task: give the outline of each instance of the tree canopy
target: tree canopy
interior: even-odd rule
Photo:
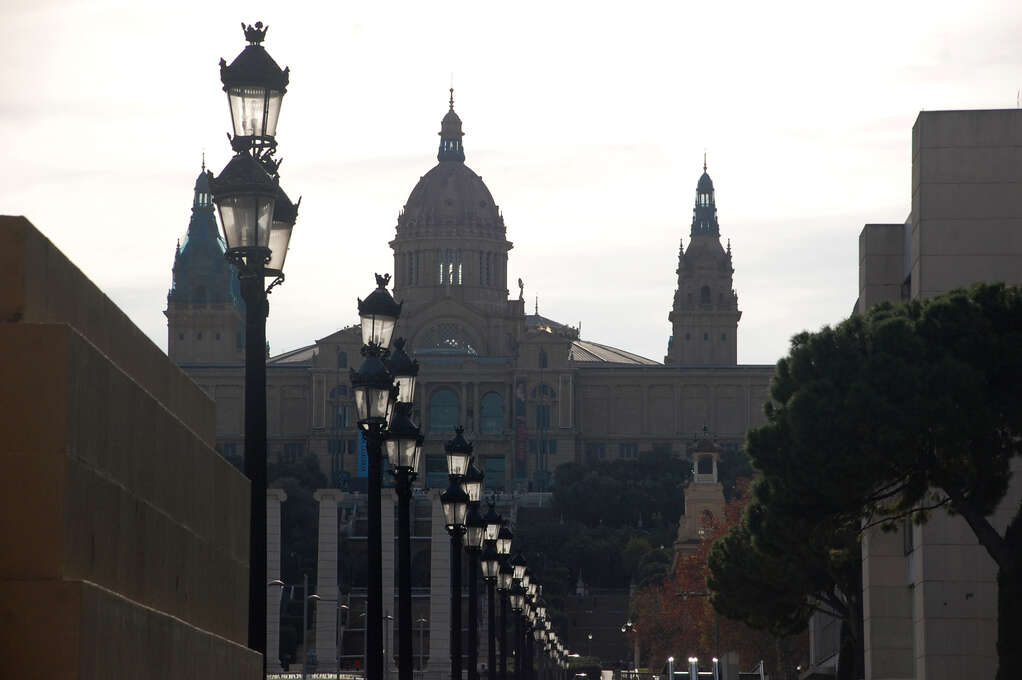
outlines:
[[[1022,648],[1007,641],[1022,638],[1017,603],[1022,595],[1022,522],[1018,508],[1010,508],[1011,519],[1003,535],[995,527],[990,516],[1007,495],[1013,459],[1022,453],[1022,292],[999,284],[980,284],[973,288],[903,305],[882,304],[835,327],[793,337],[790,354],[779,362],[766,411],[767,424],[749,432],[747,452],[762,477],[744,525],[751,541],[737,533],[717,550],[721,592],[732,587],[723,569],[749,555],[737,549],[742,546],[772,555],[797,554],[811,559],[848,596],[841,579],[856,562],[851,538],[860,528],[910,515],[919,522],[938,507],[962,516],[999,567],[999,635],[1000,677],[1022,677]]]

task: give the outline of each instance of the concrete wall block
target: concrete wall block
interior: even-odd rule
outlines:
[[[165,354],[142,333],[120,309],[24,217],[0,216],[0,251],[4,252],[0,277],[0,322],[66,323],[73,326],[173,412],[211,447],[215,441],[215,410],[213,404],[181,370],[166,358]]]
[[[926,149],[919,157],[915,167],[919,174],[919,183],[969,183],[1014,182],[1022,181],[1022,146],[988,146],[986,147],[946,147]]]
[[[1022,109],[1001,109],[981,111],[974,110],[960,111],[943,111],[921,112],[918,117],[914,129],[914,137],[918,134],[918,151],[924,153],[929,149],[945,147],[1022,146]]]
[[[1022,219],[973,219],[969,218],[943,219],[926,219],[923,224],[926,234],[922,256],[947,255],[956,256],[981,255],[985,257],[1009,255],[1022,256]],[[1022,184],[1018,190],[1022,193]]]
[[[943,219],[1015,219],[1022,218],[1022,195],[1016,182],[992,182],[988,183],[952,183],[942,184],[924,183],[920,185],[916,193],[920,202],[920,219],[925,220],[932,216],[939,216]]]

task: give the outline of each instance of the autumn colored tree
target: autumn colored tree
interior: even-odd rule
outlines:
[[[738,653],[740,666],[750,668],[762,660],[783,677],[807,656],[807,640],[804,635],[793,637],[775,635],[767,631],[755,630],[742,622],[717,613],[711,604],[707,584],[708,569],[707,562],[712,545],[741,521],[743,510],[749,501],[748,479],[739,480],[733,499],[725,504],[724,517],[720,518],[707,514],[704,518],[706,537],[692,554],[678,557],[671,574],[660,582],[637,588],[631,606],[641,648],[651,668],[657,668],[669,655],[679,659],[695,656],[706,660],[733,650]]]

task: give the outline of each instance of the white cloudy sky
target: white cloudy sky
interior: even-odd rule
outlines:
[[[273,293],[268,335],[274,352],[303,345],[355,320],[355,297],[372,289],[372,272],[390,270],[395,217],[417,179],[435,163],[437,134],[453,72],[469,164],[487,183],[505,214],[512,250],[510,281],[523,277],[530,309],[537,294],[541,314],[582,327],[583,337],[662,359],[670,330],[667,318],[673,295],[678,239],[688,235],[694,191],[705,147],[715,183],[722,236],[732,240],[740,307],[739,361],[770,364],[785,353],[789,336],[847,316],[857,295],[857,234],[865,222],[904,221],[910,208],[910,131],[919,109],[1015,107],[1022,78],[1022,4],[1016,1],[708,2],[414,2],[199,2],[3,0],[0,11],[0,214],[25,214],[119,304],[158,345],[166,347],[165,305],[175,240],[187,229],[192,187],[203,149],[215,172],[227,162],[229,119],[217,66],[220,56],[231,60],[244,46],[239,22],[262,20],[270,25],[266,47],[292,74],[278,131],[284,188],[304,198],[287,265],[288,282]]]

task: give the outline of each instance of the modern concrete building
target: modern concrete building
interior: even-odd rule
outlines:
[[[1022,285],[1022,109],[920,112],[912,131],[912,212],[904,224],[866,224],[859,237],[859,295],[853,313],[863,313],[878,302],[927,298],[980,281],[1002,281],[1012,285]],[[899,532],[868,531],[863,538],[863,591],[865,634],[866,680],[991,680],[996,673],[997,607],[996,566],[963,519],[936,512],[924,526],[905,524]],[[812,628],[814,663],[818,668],[832,667],[836,654],[837,632],[833,622],[818,617]],[[991,520],[1002,534],[1022,501],[1022,466],[1016,464],[1010,490]]]
[[[260,674],[262,658],[247,648],[248,530],[248,480],[216,453],[214,403],[25,218],[2,216],[0,226],[0,450],[5,472],[0,483],[0,619],[3,623],[0,645],[5,677],[94,678],[255,678]]]

